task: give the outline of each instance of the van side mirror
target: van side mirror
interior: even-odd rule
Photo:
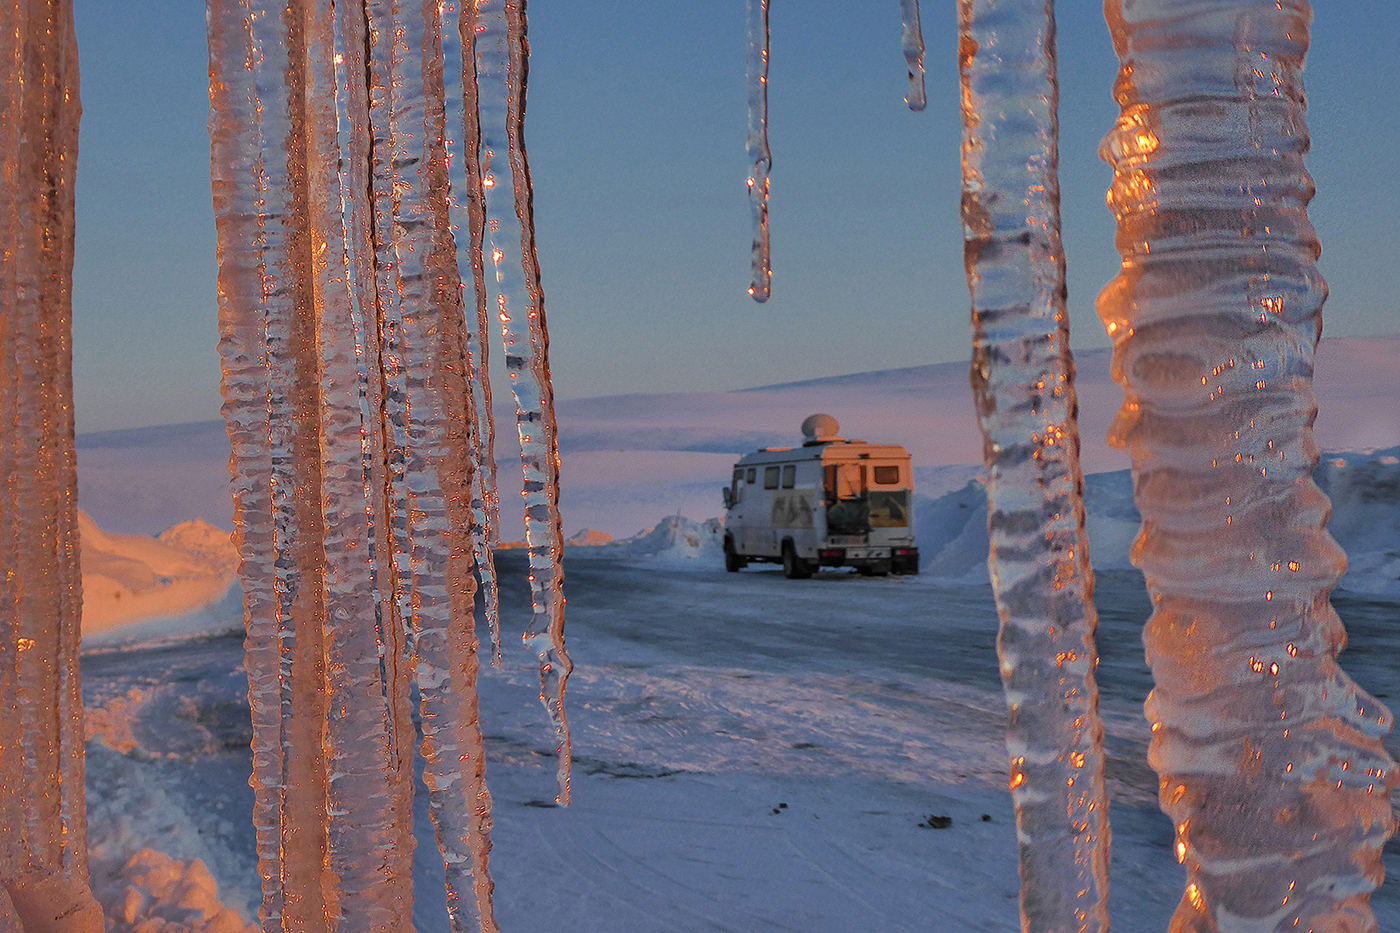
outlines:
[[[726,509],[732,508],[733,506],[732,492],[731,487],[727,486],[722,488],[722,497],[723,503]]]

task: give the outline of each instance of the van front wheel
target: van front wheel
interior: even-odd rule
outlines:
[[[791,541],[786,541],[783,545],[782,559],[785,578],[791,579],[806,579],[812,576],[813,568],[807,561],[797,555],[794,547]]]
[[[724,549],[725,568],[727,572],[737,572],[745,567],[748,563],[746,558],[737,555],[732,538],[726,538],[723,545]]]

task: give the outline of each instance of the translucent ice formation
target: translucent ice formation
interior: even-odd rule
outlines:
[[[768,140],[768,110],[767,93],[769,50],[768,0],[747,0],[748,49],[747,53],[748,115],[747,155],[753,166],[748,182],[753,223],[752,278],[749,293],[757,302],[765,302],[771,294],[771,262],[768,219],[769,177],[772,161]]]
[[[901,0],[902,22],[902,47],[908,70],[909,84],[909,92],[906,101],[911,111],[922,112],[926,106],[925,72],[923,60],[925,49],[921,26],[919,0]]]
[[[76,47],[71,6],[63,4],[9,4],[0,10],[0,51],[8,64],[0,81],[0,290],[0,474],[0,727],[0,890],[0,923],[37,929],[101,931],[101,914],[88,890],[82,715],[78,663],[81,597],[78,551],[71,355],[71,291],[74,239],[74,184],[80,111]]]
[[[540,660],[541,697],[556,731],[558,803],[569,804],[571,743],[564,705],[565,688],[572,665],[564,645],[563,537],[558,505],[559,456],[548,355],[548,336],[534,233],[531,181],[522,132],[525,111],[528,52],[524,4],[503,0],[479,0],[465,8],[462,34],[473,36],[480,136],[479,161],[487,227],[495,273],[494,294],[505,347],[505,361],[515,399],[524,478],[525,531],[529,554],[533,617],[523,636]]]
[[[960,0],[960,65],[963,95],[963,214],[966,268],[973,306],[974,344],[972,378],[987,467],[991,575],[1001,621],[998,646],[1009,712],[1010,786],[1017,814],[1024,931],[1101,931],[1109,928],[1106,903],[1109,837],[1095,665],[1093,579],[1087,552],[1075,398],[1065,305],[1065,263],[1060,237],[1057,135],[1057,97],[1053,5],[1045,0]]]
[[[459,16],[457,0],[441,4],[448,167],[451,186],[452,230],[458,246],[458,267],[463,286],[474,298],[475,315],[466,307],[466,361],[471,392],[467,400],[471,430],[472,472],[472,506],[475,523],[474,549],[495,667],[500,665],[501,649],[498,593],[492,548],[499,544],[499,520],[494,443],[495,430],[490,376],[489,351],[492,331],[485,266],[484,247],[487,227],[480,158],[481,133],[474,42],[475,4],[468,2]]]
[[[430,808],[447,872],[447,903],[454,930],[494,930],[487,858],[491,817],[476,709],[477,644],[473,614],[472,472],[467,341],[449,194],[439,8],[390,9],[378,3],[228,2],[210,3],[212,165],[220,257],[220,327],[226,418],[234,449],[236,533],[242,559],[253,732],[255,811],[265,932],[405,928],[411,923],[414,725],[410,713],[410,683],[418,688]]]
[[[1392,725],[1389,712],[1347,678],[1334,661],[1346,638],[1328,595],[1345,568],[1345,557],[1325,530],[1330,505],[1310,477],[1319,455],[1311,433],[1316,407],[1310,381],[1326,286],[1316,269],[1319,243],[1305,211],[1314,189],[1302,162],[1309,145],[1301,78],[1312,16],[1306,0],[1110,1],[1105,7],[1122,68],[1114,91],[1123,113],[1102,147],[1116,174],[1108,200],[1117,217],[1122,273],[1103,291],[1098,308],[1115,343],[1114,371],[1127,396],[1111,434],[1133,457],[1136,498],[1144,520],[1133,558],[1144,571],[1155,609],[1143,636],[1157,686],[1146,704],[1154,735],[1149,758],[1161,776],[1161,803],[1177,827],[1176,853],[1189,880],[1172,931],[1375,931],[1368,896],[1382,879],[1381,846],[1395,829],[1389,796],[1398,775],[1379,741]]]

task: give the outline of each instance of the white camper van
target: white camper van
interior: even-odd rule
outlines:
[[[763,449],[742,458],[734,467],[731,484],[722,491],[726,508],[724,547],[726,570],[736,572],[751,562],[781,562],[787,578],[807,578],[819,567],[853,567],[863,574],[917,574],[918,552],[914,536],[912,471],[909,453],[901,446],[872,444],[840,437],[838,422],[829,415],[815,414],[801,425],[805,440],[800,448]]]

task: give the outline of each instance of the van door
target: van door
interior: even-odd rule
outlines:
[[[865,463],[852,461],[831,463],[825,466],[825,494],[827,535],[832,537],[867,536],[870,530],[870,511],[868,497],[868,477]]]

